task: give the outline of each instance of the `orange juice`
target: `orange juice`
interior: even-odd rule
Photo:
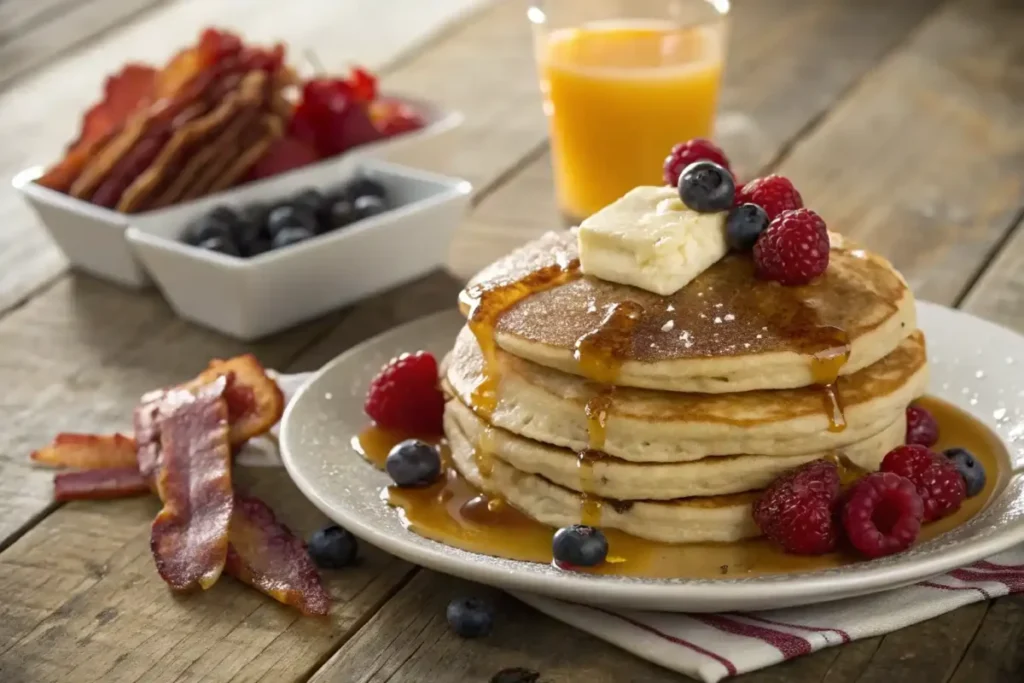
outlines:
[[[538,61],[546,112],[549,118],[555,182],[561,210],[574,221],[592,214],[637,185],[662,185],[662,163],[673,144],[695,137],[711,136],[722,67],[724,31],[721,23],[684,27],[663,20],[601,21],[551,32],[538,41]]]

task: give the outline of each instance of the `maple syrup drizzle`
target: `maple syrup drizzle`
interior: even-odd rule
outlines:
[[[418,534],[460,549],[509,559],[547,564],[551,563],[551,540],[554,529],[531,519],[499,497],[484,494],[463,479],[451,464],[446,445],[441,441],[442,459],[446,464],[446,472],[439,482],[424,488],[386,488],[381,499],[400,509],[405,526]],[[650,578],[725,579],[818,570],[863,562],[861,558],[844,551],[816,557],[787,555],[762,538],[735,543],[666,544],[641,539],[613,529],[605,529],[613,560],[591,569],[579,568],[574,571]],[[990,476],[981,495],[966,500],[957,514],[924,526],[917,543],[935,538],[974,517],[1008,483],[1010,460],[1000,439],[972,417],[952,405],[936,399],[926,398],[918,402],[935,416],[941,427],[937,450],[957,446],[969,449],[981,462]],[[364,450],[363,454],[370,463],[383,462],[389,443],[401,441],[402,435],[390,436],[371,429],[354,439]],[[841,477],[855,477],[858,473],[838,456],[833,456],[841,464]]]
[[[850,346],[847,334],[843,330],[833,327],[822,327],[821,330],[834,336],[834,346],[812,356],[811,366],[812,382],[822,388],[822,396],[825,413],[829,421],[828,431],[833,432],[842,432],[847,427],[843,407],[837,386],[839,375],[850,356]]]
[[[595,493],[594,463],[605,446],[607,431],[607,422],[620,369],[623,362],[630,350],[634,330],[643,317],[644,307],[630,300],[610,305],[599,326],[579,338],[574,344],[574,358],[581,373],[589,379],[602,385],[584,406],[588,432],[588,448],[578,453],[577,458],[581,497],[581,521],[584,525],[595,526],[600,525],[603,502]]]
[[[565,263],[558,263],[538,269],[517,280],[500,283],[491,283],[474,287],[468,294],[469,299],[468,326],[475,336],[484,357],[484,367],[481,380],[473,390],[471,397],[471,408],[488,423],[497,403],[497,390],[500,372],[498,367],[495,328],[502,314],[520,301],[533,294],[553,288],[579,277],[580,265],[578,258]]]

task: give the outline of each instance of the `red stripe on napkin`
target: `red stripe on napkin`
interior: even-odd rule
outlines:
[[[740,622],[721,615],[705,614],[690,614],[689,616],[710,626],[727,633],[758,639],[778,649],[786,660],[802,655],[810,653],[812,649],[810,643],[804,638],[776,630],[756,626]]]
[[[841,629],[810,626],[798,624],[794,624],[773,620],[758,616],[749,614],[743,615],[746,619],[767,624],[808,631],[812,632],[827,633],[834,633],[840,636],[844,643],[848,643],[852,640],[849,634]]]
[[[626,622],[633,626],[669,642],[679,645],[699,654],[706,656],[716,661],[725,667],[730,676],[738,675],[737,667],[729,660],[722,656],[683,639],[663,632],[649,625],[634,620],[620,614],[597,607],[592,607],[591,609]]]
[[[969,582],[990,582],[999,583],[1005,586],[1009,592],[1014,593],[1024,591],[1024,572],[1017,571],[980,572],[966,569],[959,569],[949,572],[949,575],[962,581]]]
[[[1024,565],[1004,565],[998,564],[985,560],[979,561],[970,566],[970,568],[984,570],[1005,571],[1024,570]]]

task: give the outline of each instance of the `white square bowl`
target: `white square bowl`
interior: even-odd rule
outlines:
[[[129,215],[94,205],[39,185],[35,182],[44,172],[40,166],[21,171],[12,181],[14,188],[21,193],[33,209],[45,228],[74,268],[127,287],[140,288],[150,285],[152,280],[134,256],[125,239],[125,231],[128,225],[146,217],[149,212]],[[421,129],[354,148],[339,156],[214,195],[224,201],[236,191],[259,186],[269,194],[280,176],[316,175],[320,168],[334,168],[340,160],[355,158],[377,158],[400,162],[404,153],[428,144],[437,144],[442,136],[457,128],[464,121],[461,113],[444,109],[428,101],[386,93],[382,96],[399,100],[411,106],[423,116],[426,125]],[[173,208],[188,206],[195,202],[186,202]]]
[[[375,160],[347,158],[287,174],[184,205],[133,217],[126,239],[179,316],[242,340],[255,340],[430,272],[444,264],[453,232],[467,209],[471,187],[467,181],[406,168]],[[338,186],[358,175],[369,176],[385,185],[391,210],[297,244],[246,259],[200,249],[180,241],[187,224],[219,204],[239,209],[252,202],[269,203],[287,198],[303,188],[314,187],[323,190]]]

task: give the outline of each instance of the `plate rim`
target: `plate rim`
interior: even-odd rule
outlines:
[[[644,605],[660,606],[661,611],[690,611],[753,610],[821,603],[889,590],[917,583],[998,553],[1024,541],[1024,518],[991,534],[900,563],[879,565],[877,561],[866,561],[840,578],[823,570],[795,573],[790,581],[777,574],[763,577],[708,579],[639,579],[632,577],[565,572],[553,574],[509,570],[499,564],[490,564],[489,556],[448,546],[408,531],[401,535],[377,528],[361,516],[332,506],[300,471],[290,447],[290,431],[306,395],[337,366],[374,347],[408,336],[411,329],[444,325],[450,317],[453,326],[462,318],[456,309],[448,309],[395,326],[340,353],[308,378],[287,406],[281,421],[280,442],[281,459],[292,481],[319,510],[364,541],[388,553],[419,566],[512,591],[521,591],[584,603],[637,608]],[[973,324],[994,325],[1017,339],[1024,351],[1024,336],[1008,328],[957,309],[925,301],[917,301],[918,310],[931,309],[970,318]],[[1004,444],[1016,469],[1008,474],[1005,490],[989,505],[1012,493],[1012,481],[1020,475],[1020,463],[1013,461],[1013,449],[1002,434],[985,424]],[[977,416],[968,406],[949,401]],[[480,559],[463,560],[461,552]],[[686,602],[684,609],[672,607]]]

